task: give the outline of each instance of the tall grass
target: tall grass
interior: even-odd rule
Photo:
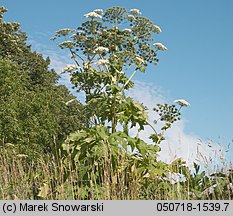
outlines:
[[[152,199],[166,200],[209,199],[233,199],[232,172],[223,160],[223,166],[221,172],[215,172],[215,175],[211,177],[208,173],[200,172],[187,172],[187,168],[178,165],[173,165],[173,169],[180,170],[173,181],[172,178],[146,175],[140,176],[135,166],[127,166],[129,160],[123,155],[119,154],[118,161],[120,165],[117,171],[114,172],[107,158],[101,165],[94,162],[90,172],[87,177],[83,178],[80,170],[81,164],[73,165],[72,161],[67,160],[65,164],[60,152],[55,156],[51,154],[41,155],[33,159],[24,154],[20,153],[15,146],[9,144],[0,148],[0,199],[4,200],[9,199],[19,199],[23,200],[40,199],[90,199],[95,200],[100,199],[105,200],[109,199],[130,200],[141,199],[145,200]],[[181,175],[185,175],[184,180],[177,180]]]

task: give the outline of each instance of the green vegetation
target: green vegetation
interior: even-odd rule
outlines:
[[[190,104],[184,100],[177,100],[178,105],[158,104],[154,107],[155,115],[159,118],[153,122],[161,126],[159,131],[149,123],[145,106],[127,96],[126,92],[134,87],[133,78],[136,73],[145,72],[150,63],[158,64],[157,53],[168,50],[162,43],[154,43],[154,36],[161,31],[159,27],[154,25],[149,19],[142,16],[139,10],[128,11],[124,8],[112,7],[104,12],[99,9],[84,15],[88,20],[76,29],[62,29],[56,32],[55,37],[51,39],[62,49],[68,49],[74,61],[74,65],[69,65],[63,70],[71,75],[71,82],[78,92],[83,92],[85,96],[85,103],[81,103],[63,86],[58,85],[58,76],[55,71],[49,69],[50,59],[43,59],[41,55],[32,51],[30,46],[26,46],[26,34],[20,31],[20,25],[16,23],[7,23],[2,20],[6,8],[1,7],[0,15],[0,123],[0,199],[232,199],[232,172],[226,171],[209,175],[204,171],[200,171],[200,165],[194,163],[194,173],[180,157],[170,164],[163,163],[157,159],[161,143],[166,139],[166,131],[170,129],[175,122],[180,120],[181,109]],[[139,133],[147,126],[151,127],[155,133],[150,135],[151,143],[147,143],[139,137]],[[137,130],[136,136],[132,136],[132,130]]]
[[[26,46],[26,34],[20,31],[20,25],[17,23],[10,23],[4,22],[0,18],[0,26],[1,30],[0,35],[0,102],[0,142],[3,147],[5,143],[14,143],[25,149],[31,150],[30,154],[42,152],[51,152],[54,146],[60,146],[68,134],[75,131],[81,127],[82,123],[82,107],[78,101],[68,106],[64,103],[75,97],[69,93],[65,86],[57,85],[58,77],[54,70],[47,69],[50,63],[49,57],[45,61],[41,55],[31,50],[30,46]],[[5,9],[1,7],[1,18]]]

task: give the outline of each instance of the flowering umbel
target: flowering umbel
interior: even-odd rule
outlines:
[[[67,64],[65,68],[63,68],[62,73],[69,72],[67,73],[71,73],[78,69],[80,69],[80,67],[74,64],[68,64],[68,66]]]
[[[132,79],[137,71],[145,72],[147,65],[153,63],[156,65],[159,61],[157,57],[158,52],[167,50],[167,47],[161,43],[157,43],[154,36],[162,32],[161,28],[145,17],[141,15],[140,10],[134,9],[126,10],[125,8],[117,7],[113,7],[106,10],[96,9],[85,14],[84,17],[88,19],[82,23],[82,25],[75,29],[64,28],[56,32],[55,37],[51,39],[62,49],[68,49],[71,53],[72,57],[71,58],[75,60],[75,65],[68,65],[68,67],[64,68],[63,72],[69,72],[72,76],[72,82],[78,89],[78,91],[88,92],[89,90],[85,86],[88,82],[83,83],[88,75],[90,83],[96,82],[98,75],[107,87],[108,95],[123,88],[127,89],[132,87]],[[110,75],[117,79],[117,88],[115,89],[111,85],[116,82],[110,82]],[[91,87],[92,88],[99,88],[102,92],[105,88],[98,84]],[[124,70],[128,70],[127,67],[132,70],[132,74],[128,77]],[[56,42],[61,39],[65,39],[60,43]],[[104,72],[109,73],[106,77]],[[124,73],[118,74],[121,70]],[[136,66],[134,69],[130,66]]]
[[[94,51],[94,53],[108,52],[109,52],[109,49],[105,47],[99,46],[101,47],[97,47]]]
[[[96,14],[102,15],[103,14],[103,10],[101,9],[96,9],[92,12],[98,13]]]
[[[131,9],[130,12],[132,15],[140,15],[141,14],[140,10],[136,9]]]
[[[162,32],[161,28],[159,26],[155,25],[154,26],[154,31],[158,34]]]
[[[74,30],[66,28],[64,28],[59,30],[58,30],[55,35],[58,36],[65,36],[73,32],[74,32]]]
[[[84,15],[85,18],[100,18],[101,20],[102,16],[100,14],[99,16],[99,11],[97,12],[93,11],[91,12],[90,12]]]
[[[183,99],[178,99],[173,102],[180,104],[178,105],[182,106],[190,106],[190,103]]]
[[[109,64],[109,60],[107,59],[101,59],[97,61],[96,60],[95,64],[100,65],[105,65]]]
[[[154,43],[153,46],[154,46],[159,50],[164,51],[168,50],[166,46],[165,46],[161,43]]]

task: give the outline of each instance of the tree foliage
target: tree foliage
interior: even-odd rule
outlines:
[[[7,22],[3,22],[3,13],[7,11],[4,7],[0,7],[0,62],[0,111],[1,120],[0,123],[0,140],[1,144],[8,143],[23,144],[24,148],[28,150],[47,151],[51,151],[55,145],[59,146],[69,133],[74,131],[80,128],[82,124],[82,107],[77,100],[66,106],[66,102],[74,98],[65,86],[58,85],[58,76],[55,71],[49,69],[50,62],[49,58],[45,59],[39,54],[33,51],[26,43],[26,34],[21,32],[19,23]]]

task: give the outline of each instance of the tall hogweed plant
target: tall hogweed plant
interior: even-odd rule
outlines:
[[[67,175],[71,175],[71,171],[72,167],[76,167],[77,173],[74,175],[77,181],[77,185],[81,184],[90,188],[94,185],[98,185],[101,190],[106,187],[111,188],[128,178],[133,182],[131,174],[134,173],[136,180],[135,184],[139,184],[145,176],[165,176],[169,168],[167,164],[157,160],[158,153],[160,150],[160,144],[164,137],[164,132],[171,127],[172,123],[179,120],[180,108],[189,105],[185,100],[178,100],[180,107],[173,105],[162,105],[158,104],[154,111],[158,113],[159,117],[158,121],[164,122],[164,124],[158,133],[149,122],[145,106],[137,102],[130,97],[126,95],[126,92],[134,87],[133,78],[136,73],[145,72],[149,64],[158,64],[157,54],[161,51],[165,51],[168,49],[163,44],[155,41],[155,36],[161,32],[160,27],[153,24],[151,20],[141,15],[141,12],[137,9],[126,10],[125,8],[117,7],[112,7],[105,11],[98,9],[84,15],[85,21],[76,29],[62,29],[56,32],[55,37],[51,38],[62,49],[67,49],[70,53],[74,63],[66,66],[63,71],[71,75],[71,82],[76,90],[85,94],[85,101],[83,105],[85,109],[85,128],[70,135],[62,146],[62,150],[64,158],[64,162],[67,166]],[[154,132],[150,137],[152,143],[147,143],[140,138],[138,134],[136,136],[132,136],[131,130],[136,128],[138,132],[144,130],[145,126],[150,126]]]

